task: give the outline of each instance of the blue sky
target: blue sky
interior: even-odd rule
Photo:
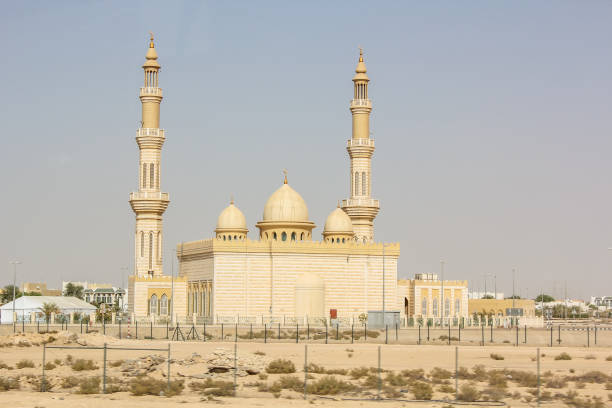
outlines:
[[[288,168],[290,184],[306,199],[318,238],[327,215],[349,191],[349,162],[344,146],[351,133],[349,102],[359,44],[364,48],[374,108],[371,124],[377,148],[373,164],[373,196],[381,200],[381,211],[375,223],[377,241],[401,242],[400,277],[439,270],[439,259],[446,260],[446,277],[469,280],[472,288],[483,289],[485,274],[496,274],[498,289],[510,293],[512,267],[518,268],[518,293],[533,297],[541,289],[560,297],[566,281],[571,298],[605,294],[612,288],[612,179],[611,142],[612,3],[608,1],[320,2],[30,2],[2,2],[0,13],[2,146],[0,153],[1,210],[0,258],[6,261],[0,285],[12,280],[9,259],[20,258],[19,281],[46,281],[56,287],[61,279],[85,279],[121,283],[121,267],[133,268],[133,216],[127,200],[129,192],[137,189],[138,152],[134,137],[140,118],[139,90],[149,31],[154,31],[162,70],[159,83],[164,89],[161,123],[167,135],[162,164],[162,186],[172,199],[165,216],[165,269],[170,272],[172,247],[179,242],[212,237],[217,216],[233,195],[245,214],[253,238],[267,198],[282,182],[281,169]]]

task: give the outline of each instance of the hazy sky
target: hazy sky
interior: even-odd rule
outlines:
[[[0,151],[1,214],[0,260],[4,260],[0,285],[12,282],[11,258],[19,258],[18,281],[46,281],[57,288],[61,278],[121,283],[123,266],[133,271],[133,215],[128,202],[129,192],[137,189],[138,150],[134,137],[140,118],[139,90],[149,31],[154,31],[162,70],[159,83],[164,90],[160,125],[167,130],[162,162],[162,189],[170,193],[171,203],[164,217],[165,271],[169,273],[175,243],[212,237],[218,215],[233,194],[248,223],[253,239],[268,196],[282,184],[282,168],[288,168],[290,184],[304,197],[317,227],[313,236],[318,240],[327,214],[349,193],[349,160],[344,146],[351,134],[350,97],[359,44],[364,47],[374,109],[371,124],[377,148],[373,160],[373,197],[381,200],[381,211],[374,224],[377,241],[401,242],[400,277],[440,270],[440,259],[446,260],[446,278],[469,280],[472,289],[483,289],[485,274],[496,274],[498,290],[511,294],[511,268],[517,267],[517,293],[534,297],[541,289],[560,297],[566,281],[569,296],[612,295],[612,185],[612,2],[608,1],[557,1],[316,2],[124,2],[5,1],[0,4],[1,94],[2,147]]]

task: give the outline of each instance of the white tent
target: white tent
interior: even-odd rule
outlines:
[[[55,296],[23,296],[15,300],[15,312],[17,316],[17,321],[21,321],[30,322],[33,314],[40,316],[42,315],[42,308],[44,303],[53,303],[58,306],[62,314],[78,313],[87,314],[94,312],[96,307],[86,302],[75,297]],[[13,302],[0,306],[0,324],[13,323]]]

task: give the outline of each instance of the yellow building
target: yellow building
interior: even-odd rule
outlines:
[[[309,218],[307,205],[301,195],[289,185],[286,173],[283,184],[269,197],[264,206],[262,219],[257,223],[258,240],[247,239],[248,226],[244,215],[233,202],[219,214],[214,238],[178,244],[177,251],[180,268],[179,276],[187,281],[188,291],[187,312],[189,316],[208,318],[218,322],[244,322],[283,321],[302,322],[327,320],[332,309],[336,310],[338,319],[351,320],[371,310],[399,310],[397,302],[397,263],[400,251],[399,244],[374,243],[374,220],[379,210],[379,201],[372,198],[371,161],[374,150],[374,140],[370,138],[369,123],[372,103],[368,96],[369,78],[361,51],[354,78],[354,94],[349,106],[353,117],[352,136],[346,143],[350,161],[350,197],[330,213],[325,223],[321,241],[314,241],[312,232],[316,225]]]
[[[61,296],[63,292],[59,289],[48,289],[46,283],[36,282],[27,282],[23,283],[21,288],[22,292],[34,293],[38,293],[43,296]]]
[[[481,317],[504,317],[511,316],[526,317],[530,318],[535,317],[535,301],[530,299],[469,299],[468,306],[470,316],[477,315]],[[516,313],[511,312],[514,306]]]
[[[403,311],[406,317],[411,318],[453,318],[468,317],[468,282],[463,280],[459,281],[453,280],[439,280],[437,274],[416,274],[413,280],[398,280],[398,293],[399,301],[403,306]]]

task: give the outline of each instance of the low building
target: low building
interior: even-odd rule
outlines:
[[[504,293],[502,292],[498,292],[492,291],[486,290],[488,291],[475,291],[469,292],[469,296],[468,294],[469,299],[476,299],[489,298],[496,299],[500,300],[505,298]]]
[[[612,309],[612,296],[601,296],[597,297],[591,297],[590,304],[595,306],[600,310],[608,310]]]
[[[43,312],[43,305],[46,303],[51,303],[57,306],[61,314],[66,315],[72,315],[76,313],[84,314],[88,315],[97,311],[96,307],[79,299],[74,297],[58,296],[23,296],[15,300],[15,308],[14,306],[15,317],[13,314],[13,302],[10,302],[0,307],[0,324],[10,324],[15,321],[20,322],[26,322],[45,321],[45,316]]]
[[[25,293],[38,293],[44,296],[61,296],[62,294],[61,290],[57,289],[48,289],[46,283],[36,282],[27,282],[22,284],[21,290]]]
[[[474,316],[476,315],[482,317],[486,316],[491,317],[535,317],[535,301],[530,299],[469,299],[468,304],[468,308],[470,316]]]
[[[93,289],[89,288],[84,290],[83,293],[85,301],[89,303],[105,304],[109,306],[119,305],[117,306],[121,309],[123,309],[126,292],[121,288],[109,287],[111,288],[99,288]]]
[[[398,280],[397,284],[398,290],[398,302],[401,306],[404,316],[408,318],[453,318],[468,317],[468,282],[465,280],[439,280],[437,274],[416,274],[414,279]]]

